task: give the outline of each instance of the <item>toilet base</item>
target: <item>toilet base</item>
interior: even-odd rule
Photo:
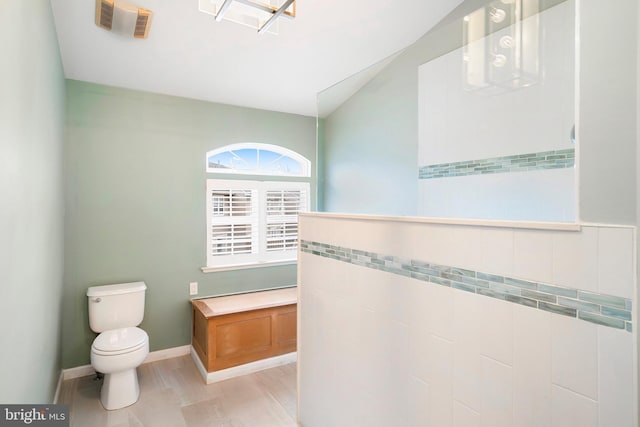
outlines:
[[[104,381],[101,390],[101,402],[104,408],[108,410],[114,410],[123,408],[134,404],[139,398],[140,392],[136,368],[133,368],[128,370],[104,375]]]

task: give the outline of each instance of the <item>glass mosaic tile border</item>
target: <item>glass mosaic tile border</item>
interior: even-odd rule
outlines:
[[[460,176],[516,172],[551,169],[569,168],[575,166],[575,148],[569,149],[531,153],[467,161],[437,164],[423,166],[419,168],[419,179],[425,179],[444,178]]]
[[[625,298],[536,282],[529,281],[460,268],[348,248],[312,241],[302,240],[299,245],[302,252],[379,270],[493,298],[579,319],[608,327],[632,331],[632,300]]]

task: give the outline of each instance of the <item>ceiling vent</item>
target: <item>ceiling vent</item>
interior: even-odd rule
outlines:
[[[149,31],[153,14],[151,11],[120,0],[96,0],[96,25],[104,29],[128,36],[132,36],[136,38],[147,38]]]

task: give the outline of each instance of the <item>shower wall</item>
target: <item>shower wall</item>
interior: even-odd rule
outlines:
[[[386,215],[420,215],[420,204],[425,202],[418,187],[426,181],[420,178],[416,158],[419,148],[419,66],[461,47],[462,29],[454,25],[446,25],[432,31],[397,56],[374,78],[323,120],[323,131],[320,149],[326,166],[322,171],[323,199],[321,205],[325,211]],[[636,173],[638,61],[638,2],[634,0],[618,0],[612,10],[603,13],[602,2],[595,0],[575,1],[578,26],[576,30],[576,87],[578,95],[575,107],[577,144],[575,148],[575,168],[555,169],[548,173],[537,171],[510,175],[544,175],[550,182],[554,182],[554,174],[574,173],[577,208],[575,214],[576,220],[601,223],[636,224]],[[445,207],[459,211],[485,209],[487,216],[504,214],[502,205],[484,203],[483,193],[491,187],[476,185],[474,193],[465,192],[466,197],[457,197],[455,191],[441,190],[449,197],[434,196],[444,204],[456,203],[460,206]],[[512,184],[522,192],[509,189],[519,203],[507,203],[507,208],[521,217],[540,208],[530,204],[539,197],[526,197],[528,190],[521,181]],[[567,202],[567,190],[573,185],[568,179],[558,181],[558,191],[544,193],[551,207]],[[488,174],[483,179],[501,181],[506,174]],[[488,153],[470,160],[484,159],[495,155]],[[458,177],[442,180],[452,184]],[[451,72],[457,77],[462,76],[460,70]],[[548,11],[565,6],[559,3]],[[542,105],[538,110],[544,110],[549,105]],[[538,188],[548,188],[547,182]],[[428,161],[421,166],[432,164]]]
[[[533,229],[465,224],[436,224],[414,220],[309,213],[301,217],[301,250],[299,260],[300,317],[299,366],[299,416],[303,426],[318,426],[512,426],[636,426],[634,331],[635,325],[634,228],[613,226],[575,226],[571,229]]]
[[[575,1],[569,0],[534,15],[423,64],[418,68],[419,136],[418,152],[419,184],[419,216],[575,222],[576,218],[575,149],[572,136],[575,121]],[[484,25],[486,7],[469,15],[464,19],[465,36],[476,25]],[[527,0],[524,4],[539,4],[534,0]],[[495,2],[496,7],[505,7],[504,3]]]

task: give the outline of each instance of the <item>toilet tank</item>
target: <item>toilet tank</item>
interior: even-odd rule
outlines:
[[[87,291],[90,328],[95,332],[101,332],[114,329],[137,326],[142,322],[144,315],[145,293],[147,288],[145,282],[134,282],[90,287]]]

